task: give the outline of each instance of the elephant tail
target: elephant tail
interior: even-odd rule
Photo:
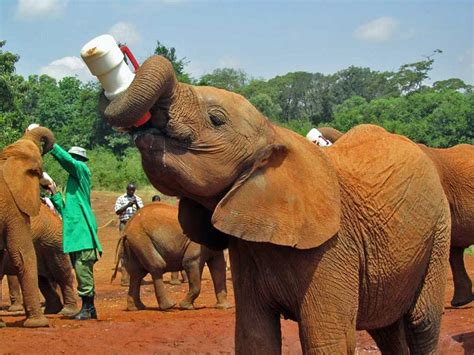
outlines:
[[[126,241],[126,236],[124,233],[119,239],[116,247],[115,256],[115,266],[114,271],[112,275],[110,283],[112,283],[115,279],[117,275],[119,268],[120,263],[122,259],[122,257],[125,251],[125,249],[124,245]],[[122,267],[124,267],[123,264]]]

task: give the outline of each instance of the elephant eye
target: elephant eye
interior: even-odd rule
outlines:
[[[221,126],[227,122],[227,119],[228,115],[224,108],[220,106],[216,105],[212,105],[214,106],[209,107],[207,113],[208,111],[208,116],[210,121],[214,127],[218,127]]]
[[[215,115],[211,114],[209,114],[209,117],[211,121],[214,126],[219,126],[223,124],[224,124],[223,120],[219,117]]]

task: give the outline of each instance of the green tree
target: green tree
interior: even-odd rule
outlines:
[[[248,85],[249,81],[248,75],[241,69],[225,68],[215,69],[212,73],[203,75],[197,85],[203,85],[212,86],[224,89],[235,92],[241,90],[244,86]]]
[[[424,83],[424,81],[429,78],[428,72],[432,69],[434,61],[434,55],[441,53],[443,52],[437,48],[431,55],[427,56],[425,60],[420,61],[412,63],[402,65],[397,73],[393,76],[394,83],[399,86],[400,91],[404,94],[411,93],[409,92],[419,91],[427,87]]]
[[[454,90],[458,91],[460,90],[464,90],[468,92],[472,91],[473,87],[472,85],[467,84],[462,80],[458,78],[450,78],[450,79],[438,81],[434,82],[433,87],[433,89],[438,91],[445,90]]]

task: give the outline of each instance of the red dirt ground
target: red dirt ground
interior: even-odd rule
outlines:
[[[131,353],[162,353],[176,354],[203,353],[210,354],[233,353],[234,321],[235,309],[217,310],[212,308],[215,300],[209,273],[205,270],[201,294],[196,303],[198,309],[193,311],[174,310],[167,312],[158,311],[151,283],[142,286],[142,301],[151,308],[144,311],[132,312],[125,311],[125,299],[127,288],[119,286],[119,279],[110,284],[116,243],[118,236],[116,218],[112,210],[117,194],[104,192],[94,192],[92,202],[100,228],[99,235],[105,253],[95,267],[97,297],[96,304],[99,316],[99,321],[77,321],[67,320],[55,315],[49,316],[50,328],[34,329],[20,328],[24,316],[12,316],[1,310],[0,314],[8,327],[0,330],[0,353],[95,353],[108,354]],[[448,306],[453,290],[450,275],[446,297],[446,307],[443,319],[440,341],[440,354],[474,354],[474,302],[460,309],[453,309]],[[297,325],[293,321],[282,320],[283,346],[283,354],[301,354]],[[378,349],[366,332],[357,332],[357,354],[379,354]],[[168,289],[177,301],[185,295],[187,284],[175,286],[167,284]],[[474,258],[467,255],[466,260],[470,276],[474,278]],[[228,278],[229,299],[233,304],[233,292],[229,273]],[[3,306],[7,307],[8,299],[7,287],[3,287]],[[151,200],[152,191],[144,191],[141,196],[147,201]]]

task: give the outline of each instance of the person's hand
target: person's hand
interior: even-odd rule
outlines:
[[[128,206],[130,206],[130,207],[137,203],[137,202],[135,197],[134,197],[129,201]]]
[[[53,195],[55,195],[57,191],[56,184],[53,182],[47,186],[46,189],[48,191]]]

